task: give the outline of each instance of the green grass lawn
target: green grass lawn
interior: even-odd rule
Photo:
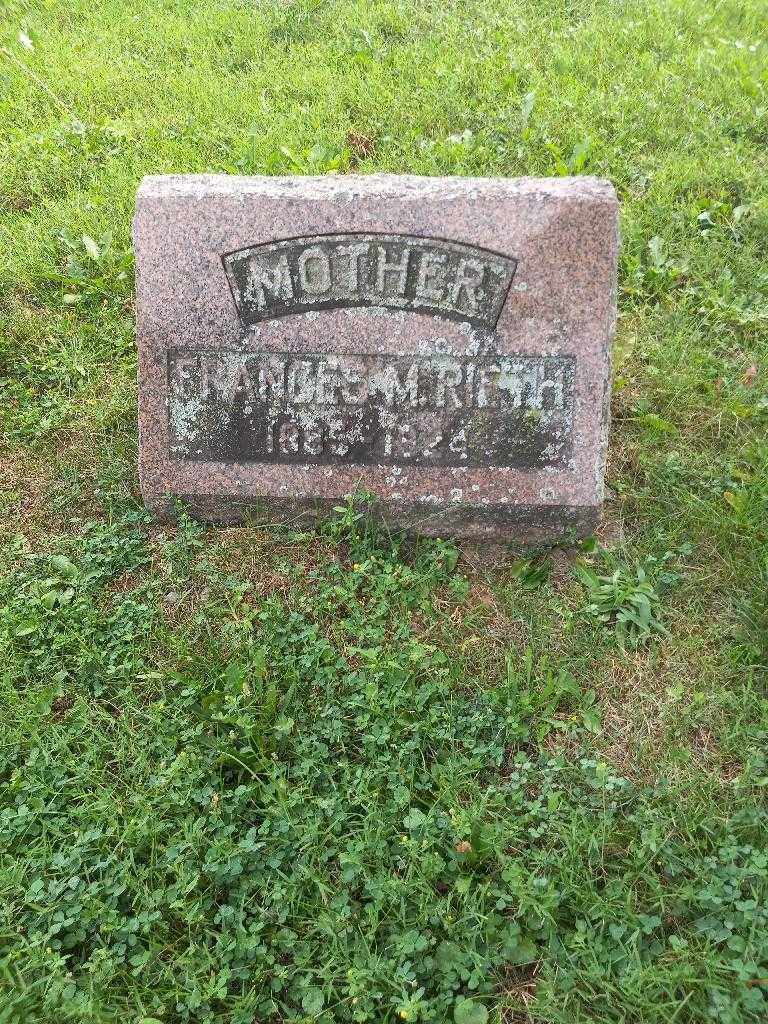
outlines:
[[[760,1022],[768,1019],[768,216],[768,6],[764,0],[481,0],[0,0],[0,500],[3,540],[0,616],[0,1024],[221,1024],[431,1021],[439,1024]],[[146,172],[344,173],[349,171],[484,175],[601,174],[616,183],[623,211],[608,506],[598,542],[524,557],[438,541],[406,542],[375,527],[360,497],[312,533],[289,523],[211,531],[182,518],[178,530],[156,527],[143,513],[136,482],[136,388],[130,223],[137,184]]]

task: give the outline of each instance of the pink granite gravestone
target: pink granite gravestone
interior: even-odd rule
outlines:
[[[168,519],[180,498],[192,514],[212,522],[234,522],[252,515],[324,511],[358,489],[373,493],[385,518],[395,526],[446,536],[493,536],[529,544],[593,531],[602,504],[609,393],[609,353],[615,318],[617,203],[612,185],[598,179],[477,179],[347,175],[316,178],[197,176],[148,177],[139,188],[134,230],[137,277],[141,484],[147,507]]]

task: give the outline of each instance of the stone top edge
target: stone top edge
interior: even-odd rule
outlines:
[[[381,199],[423,200],[427,198],[480,198],[535,197],[565,200],[587,200],[618,203],[613,184],[608,180],[590,176],[546,178],[526,177],[513,178],[491,177],[433,177],[391,174],[303,176],[278,177],[274,176],[190,175],[150,175],[143,179],[138,189],[137,200],[172,197],[202,199],[251,195],[279,198],[348,200],[355,199]]]

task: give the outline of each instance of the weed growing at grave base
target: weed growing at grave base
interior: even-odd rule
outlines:
[[[654,634],[668,634],[659,617],[659,610],[663,590],[678,581],[678,575],[664,567],[673,557],[673,552],[667,552],[660,560],[650,555],[644,565],[638,565],[632,569],[620,566],[608,575],[599,575],[586,564],[576,565],[574,572],[586,590],[588,603],[583,611],[602,623],[615,625],[616,634],[621,644],[637,645],[646,641]],[[690,553],[690,547],[686,546],[684,553]]]
[[[763,6],[758,1],[561,4],[387,0],[133,4],[6,0],[0,19],[0,383],[0,495],[5,543],[0,570],[0,1014],[2,1024],[250,1024],[254,1021],[606,1024],[758,1024],[768,1011],[766,760],[768,733],[768,371],[765,154],[768,77]],[[601,543],[545,554],[506,554],[392,537],[375,524],[364,496],[341,506],[318,531],[273,525],[208,531],[183,517],[173,530],[150,524],[135,499],[135,370],[129,225],[137,183],[145,172],[346,173],[352,170],[442,174],[604,174],[616,183],[622,206],[622,247],[607,520]]]

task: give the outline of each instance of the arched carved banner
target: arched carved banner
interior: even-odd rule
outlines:
[[[400,234],[344,233],[296,237],[245,248],[223,255],[223,264],[242,323],[249,326],[268,319],[315,310],[363,306],[375,306],[441,316],[493,329],[498,320],[518,263],[515,259],[483,248],[436,238]]]

